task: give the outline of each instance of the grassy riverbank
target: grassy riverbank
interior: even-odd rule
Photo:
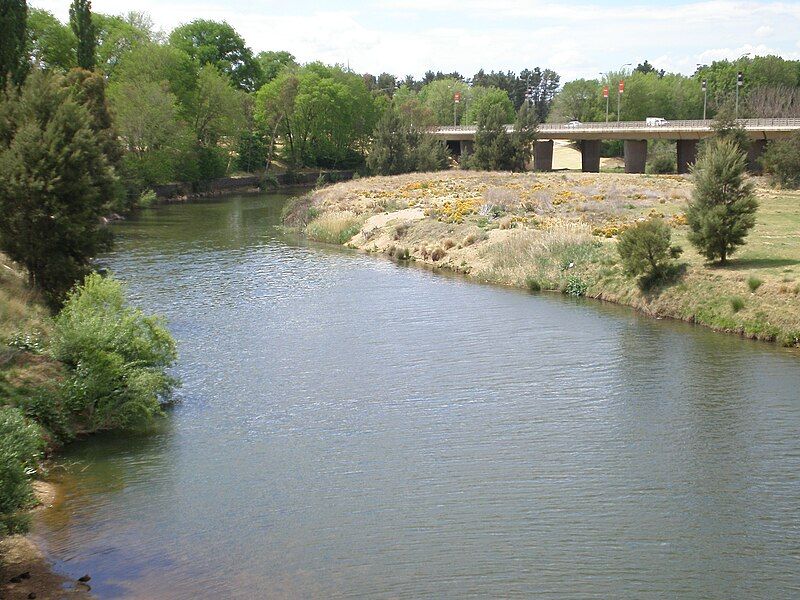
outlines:
[[[724,268],[706,263],[686,241],[685,207],[693,189],[690,179],[680,176],[569,173],[525,174],[467,172],[446,172],[363,179],[323,188],[295,203],[286,214],[287,224],[302,226],[310,238],[452,270],[484,282],[580,295],[628,305],[650,315],[692,321],[718,330],[792,346],[800,345],[800,192],[774,191],[760,184],[758,222],[744,246]],[[675,283],[647,292],[640,290],[635,281],[624,276],[616,249],[616,235],[632,222],[653,215],[663,216],[673,229],[673,242],[682,246],[684,273]]]

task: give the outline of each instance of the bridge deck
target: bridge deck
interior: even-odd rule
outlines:
[[[677,120],[667,122],[659,126],[648,125],[645,121],[582,123],[578,125],[544,123],[539,126],[537,138],[542,139],[587,140],[619,140],[664,139],[699,139],[710,136],[713,132],[711,120]],[[740,119],[739,123],[751,139],[778,139],[787,137],[796,131],[800,131],[800,118],[775,118],[773,119]],[[477,126],[439,126],[431,129],[432,134],[439,139],[457,141],[473,141],[477,130]],[[509,132],[513,131],[513,125],[505,126]]]

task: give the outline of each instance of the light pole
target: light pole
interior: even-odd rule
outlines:
[[[624,88],[624,80],[620,80],[618,87],[618,102],[617,111],[618,115],[617,122],[620,122],[621,98]],[[624,68],[627,66],[631,66],[632,63],[626,63],[619,68],[623,76],[625,75]]]
[[[743,73],[740,69],[737,73],[736,87],[735,92],[735,119],[738,119],[739,95],[739,88],[743,86]],[[746,53],[741,56],[737,59],[737,65],[744,58],[750,55],[750,53]]]
[[[703,102],[703,120],[706,120],[707,98],[707,78],[703,78],[701,81],[701,88],[703,92],[704,97]],[[696,70],[695,74],[699,74],[700,69],[704,66],[699,63],[696,63],[697,70]]]
[[[603,88],[603,94],[606,100],[606,123],[610,122],[609,121],[609,85],[605,84]],[[606,75],[603,73],[598,73],[604,78],[600,81],[605,81]]]

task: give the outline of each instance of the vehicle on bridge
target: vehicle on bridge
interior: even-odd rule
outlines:
[[[663,118],[659,117],[646,117],[645,123],[647,127],[653,126],[657,127],[659,126],[663,126],[667,124],[667,120]]]

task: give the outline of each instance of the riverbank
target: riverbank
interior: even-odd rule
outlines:
[[[92,598],[90,583],[70,579],[56,572],[35,541],[30,536],[14,535],[0,539],[0,598],[7,600],[21,600],[25,599],[50,600]],[[35,481],[34,486],[39,505],[33,511],[45,510],[54,503],[56,491],[53,485],[41,481]]]
[[[790,346],[800,346],[800,193],[772,190],[759,182],[757,192],[760,204],[757,226],[726,267],[707,264],[686,241],[687,228],[684,213],[693,185],[688,177],[617,174],[516,174],[455,171],[362,179],[318,189],[290,207],[285,222],[301,227],[311,239],[342,244],[370,253],[378,253],[458,272],[483,282],[584,296],[627,305],[653,317],[680,319],[722,331]],[[660,215],[673,227],[673,241],[683,248],[684,275],[675,283],[645,292],[623,274],[616,248],[616,236],[634,221]]]
[[[174,183],[154,186],[153,190],[158,200],[164,202],[179,202],[234,193],[262,193],[264,189],[297,186],[307,186],[317,184],[321,180],[328,183],[344,181],[354,178],[355,170],[304,170],[295,172],[280,172],[265,174],[245,174],[212,180],[203,189],[197,190],[193,184],[187,183]]]

